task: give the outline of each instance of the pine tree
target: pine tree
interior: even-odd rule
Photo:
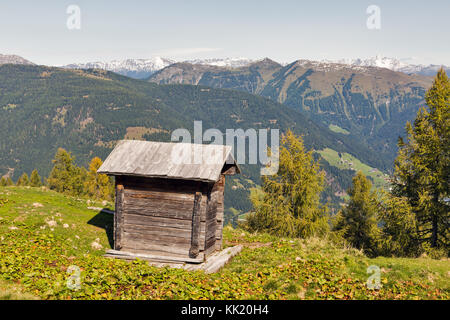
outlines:
[[[248,216],[245,227],[250,230],[263,230],[279,236],[307,237],[315,235],[322,235],[328,231],[328,218],[327,206],[320,206],[320,194],[323,189],[324,181],[324,173],[319,171],[319,164],[314,160],[312,151],[306,152],[302,137],[297,137],[289,130],[282,138],[279,154],[279,169],[277,174],[263,177],[262,195],[254,193],[251,198],[255,211]]]
[[[27,174],[25,173],[23,173],[21,177],[20,177],[16,183],[17,186],[29,186],[30,182]]]
[[[348,191],[350,198],[345,207],[339,211],[335,219],[334,231],[339,233],[347,241],[353,246],[359,249],[363,249],[367,254],[376,255],[378,251],[378,241],[380,233],[378,226],[377,212],[378,202],[376,194],[372,189],[372,184],[360,170],[352,180],[353,184]]]
[[[448,202],[450,185],[450,82],[442,67],[435,78],[432,86],[427,92],[425,97],[427,108],[421,108],[418,113],[413,125],[406,123],[407,140],[399,139],[399,151],[395,163],[395,169],[393,177],[393,195],[400,197],[406,197],[415,215],[418,242],[427,243],[433,248],[448,248],[450,233],[449,229],[450,213]]]
[[[47,180],[49,188],[57,191],[74,195],[79,195],[83,193],[83,187],[84,181],[86,177],[86,169],[77,167],[74,163],[75,158],[68,152],[62,148],[59,148],[55,156],[55,159],[53,160],[54,166]]]
[[[35,187],[41,187],[42,185],[41,177],[39,175],[37,170],[35,169],[34,169],[31,174],[30,179],[30,186]]]
[[[112,190],[114,187],[111,179],[107,175],[103,174],[98,174],[97,171],[102,164],[102,160],[98,157],[94,157],[91,161],[84,186],[86,193],[91,197],[110,200],[111,198]]]
[[[7,176],[9,177],[6,179],[6,185],[9,186],[13,186],[14,184],[11,178],[12,177]]]
[[[384,192],[379,211],[379,216],[382,226],[382,234],[380,238],[382,254],[384,256],[409,256],[413,257],[418,256],[421,252],[420,246],[418,246],[416,230],[416,225],[415,216],[406,197],[396,197]]]

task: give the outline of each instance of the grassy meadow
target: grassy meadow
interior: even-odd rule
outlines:
[[[190,272],[178,269],[152,267],[142,261],[129,262],[102,257],[105,251],[112,246],[113,215],[101,212],[101,208],[114,208],[112,203],[91,201],[87,199],[66,196],[43,188],[17,187],[0,187],[0,299],[446,299],[450,299],[450,263],[449,259],[435,260],[425,257],[414,259],[381,257],[369,259],[360,251],[350,248],[339,247],[324,239],[313,238],[308,240],[279,238],[264,234],[253,234],[229,227],[224,228],[225,247],[240,244],[244,245],[244,250],[218,273],[209,275],[200,271]],[[372,265],[378,266],[380,271],[381,289],[367,289],[366,282],[369,276],[366,269]],[[74,284],[75,268],[80,272],[78,289],[66,284]]]

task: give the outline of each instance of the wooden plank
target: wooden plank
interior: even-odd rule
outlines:
[[[230,247],[220,252],[206,253],[200,253],[199,257],[196,259],[181,257],[169,256],[157,254],[144,254],[125,251],[108,250],[104,256],[106,257],[123,259],[128,260],[134,260],[138,258],[149,262],[149,264],[162,267],[182,268],[188,271],[203,271],[208,274],[213,273],[218,271],[235,256],[242,250],[242,245],[237,245],[239,246]],[[207,255],[206,262],[204,260]]]
[[[191,220],[183,219],[179,219],[167,217],[151,216],[138,214],[134,214],[127,212],[125,213],[124,218],[125,223],[136,225],[150,226],[161,227],[168,227],[176,229],[188,230],[190,231],[192,227],[192,223]]]
[[[191,221],[192,217],[192,205],[189,211],[180,210],[176,209],[171,209],[161,210],[161,208],[153,207],[147,207],[131,205],[127,204],[124,210],[125,215],[133,214],[134,215],[152,217],[159,217],[176,219],[183,220]]]
[[[242,249],[242,245],[238,245],[236,246],[227,248],[219,253],[216,254],[209,257],[205,264],[203,264],[201,268],[205,271],[206,274],[209,274],[214,273],[220,270],[225,264],[229,262],[231,258],[238,254]]]
[[[146,199],[125,197],[124,202],[126,206],[135,207],[139,207],[153,209],[163,208],[165,210],[171,210],[184,212],[188,210],[190,214],[192,213],[193,201],[188,201],[164,200],[154,201]]]
[[[129,235],[133,235],[133,238],[145,240],[164,241],[169,241],[175,243],[191,243],[191,230],[187,230],[175,229],[182,232],[172,232],[172,230],[163,229],[157,230],[151,227],[144,226],[124,225],[124,233]],[[198,237],[200,245],[199,246],[200,249],[203,249],[203,245],[201,243],[205,241],[205,233],[200,232]]]
[[[204,182],[186,180],[174,179],[152,178],[125,176],[126,180],[125,184],[127,188],[139,191],[145,191],[152,190],[166,192],[168,191],[176,193],[190,193],[194,195],[196,191],[200,189]]]
[[[192,238],[191,237],[191,230],[187,229],[181,229],[169,227],[160,227],[152,225],[140,225],[130,224],[125,221],[124,226],[124,232],[132,233],[134,232],[138,233],[151,234],[166,236],[170,236],[188,239]]]
[[[178,192],[168,191],[164,189],[160,189],[152,188],[151,190],[131,189],[125,189],[125,196],[128,198],[141,198],[155,200],[162,200],[189,201],[193,202],[194,198],[194,193]]]
[[[149,254],[163,256],[171,257],[184,258],[189,258],[188,249],[181,250],[177,250],[177,248],[170,248],[163,250],[162,249],[157,247],[153,248],[151,247],[147,247],[144,249],[140,247],[136,246],[125,246],[120,250],[123,251],[145,254]]]
[[[205,259],[209,256],[215,253],[216,252],[215,247],[215,238],[213,238],[213,240],[212,244],[205,245],[204,256],[205,254]]]
[[[202,197],[202,193],[200,192],[196,192],[195,196],[194,205],[192,216],[192,224],[191,243],[191,247],[189,251],[189,255],[192,259],[197,257],[199,253],[199,249],[200,245],[199,244],[200,222],[200,209]]]
[[[166,256],[146,254],[129,252],[125,251],[109,250],[105,253],[110,257],[121,258],[130,258],[130,257],[135,259],[137,258],[145,260],[168,261],[169,259],[173,261],[180,262],[200,263],[203,262],[203,254],[199,256],[200,257],[196,259],[188,258],[183,258]]]
[[[114,249],[119,250],[120,250],[122,246],[123,226],[123,208],[124,188],[122,184],[120,184],[120,179],[118,182],[116,179],[116,202],[115,206],[116,208],[116,212],[114,218]]]
[[[135,241],[148,241],[152,243],[159,243],[166,244],[164,243],[178,244],[188,246],[192,243],[190,238],[180,238],[178,237],[161,235],[144,233],[139,233],[135,231],[132,232],[124,232],[123,235],[123,243],[124,241],[125,243],[126,239],[131,239]],[[200,249],[204,249],[201,246]]]
[[[142,250],[166,252],[175,254],[179,254],[188,256],[189,251],[190,247],[190,244],[160,243],[154,241],[144,240],[140,239],[126,238],[123,244],[123,251],[126,248],[138,250]]]

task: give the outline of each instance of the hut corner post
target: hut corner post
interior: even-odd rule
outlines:
[[[202,197],[202,193],[200,192],[196,192],[195,195],[193,212],[192,217],[192,226],[191,243],[191,247],[189,251],[189,257],[194,258],[198,257],[199,251],[199,245],[200,223],[201,219],[200,214],[200,206]]]
[[[123,222],[123,212],[124,190],[124,186],[119,177],[116,177],[116,199],[115,204],[114,227],[114,249],[119,250],[123,247],[121,242],[122,238]]]
[[[218,182],[218,197],[216,221],[217,225],[216,230],[216,238],[215,249],[218,251],[222,250],[223,246],[223,231],[224,209],[224,203],[225,181],[225,177],[222,173]]]

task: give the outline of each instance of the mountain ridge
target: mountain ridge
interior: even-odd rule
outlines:
[[[290,128],[302,136],[308,149],[321,150],[328,147],[339,152],[351,154],[372,166],[385,171],[389,165],[381,159],[374,158],[370,149],[356,139],[332,131],[293,109],[266,98],[250,94],[244,91],[217,89],[202,86],[180,85],[175,84],[161,85],[138,80],[103,70],[88,70],[66,69],[42,66],[4,65],[0,67],[0,116],[3,121],[0,127],[0,175],[7,174],[15,179],[24,172],[30,174],[36,167],[42,176],[47,176],[51,168],[54,155],[59,146],[74,153],[78,165],[86,166],[95,155],[105,159],[119,139],[140,139],[156,141],[170,141],[170,131],[180,128],[186,128],[192,132],[194,120],[203,120],[203,129],[216,128],[224,132],[228,129],[278,129],[282,132]],[[260,165],[241,165],[244,173],[237,183],[232,178],[226,187],[231,199],[227,205],[230,212],[230,206],[242,211],[249,210],[248,189],[259,183]],[[324,195],[335,202],[340,200],[334,194],[343,190],[351,183],[352,171],[337,170],[323,162],[323,166],[334,183]]]

